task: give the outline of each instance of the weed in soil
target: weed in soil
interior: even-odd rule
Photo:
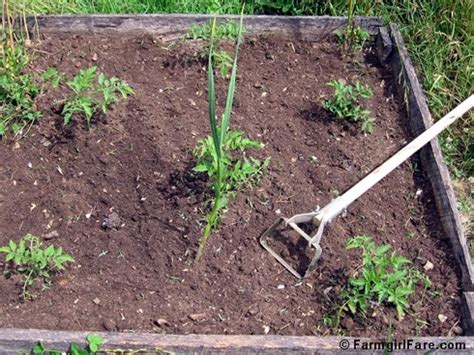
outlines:
[[[89,128],[90,126],[92,117],[97,113],[99,109],[105,114],[110,105],[120,100],[118,94],[125,98],[134,93],[133,89],[125,82],[120,80],[116,77],[106,78],[103,72],[96,76],[97,67],[93,66],[85,70],[81,70],[73,79],[66,82],[67,86],[73,91],[73,97],[67,100],[62,111],[64,118],[64,124],[70,123],[74,114],[83,114]]]
[[[22,46],[8,46],[2,42],[0,61],[0,101],[3,103],[0,106],[0,137],[3,136],[10,130],[16,135],[28,126],[33,124],[40,116],[40,112],[35,109],[34,99],[40,90],[34,81],[33,76],[24,71],[29,62],[30,58]]]
[[[336,32],[336,36],[338,41],[343,47],[343,49],[347,49],[348,52],[352,52],[361,51],[363,48],[365,43],[369,38],[369,33],[363,29],[359,26],[355,26],[354,24],[350,24],[345,30]]]
[[[23,279],[22,295],[25,299],[32,296],[29,290],[39,278],[43,280],[43,287],[48,287],[51,282],[51,274],[65,269],[65,263],[74,262],[74,258],[68,254],[64,253],[62,247],[55,248],[53,244],[46,248],[42,248],[42,243],[39,238],[30,234],[28,234],[20,240],[18,244],[10,240],[8,244],[0,248],[0,253],[5,254],[5,260],[9,265],[8,273],[12,273],[17,272],[21,274]]]
[[[217,227],[223,215],[223,209],[227,206],[229,199],[233,197],[238,189],[245,185],[250,185],[262,175],[269,163],[269,158],[262,162],[254,158],[239,160],[232,157],[231,152],[236,150],[243,153],[250,148],[263,148],[262,144],[244,137],[243,133],[238,131],[229,131],[230,120],[236,84],[236,80],[238,53],[241,41],[243,17],[241,17],[233,66],[227,94],[226,104],[220,127],[217,123],[215,105],[215,86],[213,70],[213,51],[215,19],[213,19],[210,38],[211,47],[208,62],[209,110],[209,119],[211,130],[211,135],[204,139],[199,140],[194,152],[197,162],[194,171],[207,174],[214,188],[213,208],[206,218],[206,224],[199,243],[199,248],[196,255],[196,260],[200,259],[208,237],[212,229]]]
[[[361,311],[364,316],[372,306],[377,307],[384,303],[395,306],[400,321],[403,317],[409,305],[409,296],[415,292],[416,285],[421,281],[425,289],[431,286],[431,282],[428,277],[417,270],[406,265],[411,263],[407,258],[398,255],[395,251],[388,255],[390,245],[386,244],[377,247],[370,236],[357,236],[347,240],[346,249],[360,249],[362,253],[362,264],[349,278],[347,288],[340,293],[343,302],[334,315],[325,318],[326,324],[337,329],[343,312],[349,311],[354,315]]]
[[[359,104],[361,99],[368,99],[372,97],[373,93],[372,89],[366,85],[361,84],[358,80],[354,85],[348,85],[342,80],[333,80],[327,84],[334,90],[334,96],[323,103],[324,108],[338,117],[352,121],[356,123],[360,123],[361,130],[366,133],[372,133],[375,118],[371,117],[370,111],[363,108]]]

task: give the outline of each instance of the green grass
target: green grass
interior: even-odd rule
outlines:
[[[469,0],[398,0],[376,4],[371,0],[355,1],[355,15],[370,15],[382,17],[385,21],[398,23],[406,41],[410,54],[416,65],[433,114],[437,119],[447,112],[469,95],[474,77],[473,69],[474,43],[474,15],[473,2]],[[238,0],[127,0],[18,0],[15,5],[30,14],[125,13],[208,13],[239,14],[242,2]],[[441,137],[444,155],[454,177],[463,178],[474,175],[474,143],[471,124],[474,116],[470,114],[459,122]],[[347,0],[320,1],[304,0],[244,0],[247,14],[324,15],[347,15],[348,4]]]

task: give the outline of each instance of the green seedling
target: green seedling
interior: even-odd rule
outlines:
[[[370,111],[361,107],[360,104],[361,99],[368,99],[372,97],[373,93],[372,89],[366,85],[362,84],[357,80],[354,85],[348,85],[342,80],[333,80],[327,84],[335,91],[333,97],[323,102],[323,107],[330,112],[334,114],[339,118],[346,119],[360,124],[361,130],[366,133],[372,133],[375,120],[371,115]]]
[[[390,248],[388,244],[377,246],[369,236],[357,236],[348,240],[346,249],[360,249],[362,254],[362,263],[355,273],[349,277],[348,285],[341,293],[343,304],[338,309],[333,319],[333,326],[337,328],[341,315],[348,311],[353,314],[360,312],[365,315],[369,308],[369,304],[395,306],[400,321],[403,317],[409,305],[409,296],[413,294],[418,283],[422,283],[425,289],[431,286],[431,282],[428,277],[417,270],[409,267],[410,261],[394,252],[388,253]]]
[[[225,140],[222,144],[222,154],[220,158],[220,163],[222,164],[224,173],[223,184],[221,192],[232,195],[238,190],[245,187],[250,187],[257,183],[259,179],[263,174],[269,163],[270,159],[268,158],[263,161],[250,157],[244,156],[242,160],[235,159],[230,152],[237,152],[245,154],[246,149],[260,149],[265,146],[261,143],[245,138],[243,132],[234,130],[227,133],[224,138]],[[213,136],[209,136],[204,139],[199,139],[196,147],[193,152],[197,160],[197,163],[193,170],[196,172],[206,173],[211,181],[217,177],[219,172],[219,162],[215,148]]]
[[[41,75],[41,79],[45,82],[49,82],[53,88],[57,88],[59,86],[61,79],[61,75],[57,70],[56,68],[50,67],[44,71]]]
[[[202,25],[193,25],[188,31],[185,38],[197,40],[201,39],[205,42],[199,52],[199,57],[204,60],[208,60],[208,56],[211,55],[214,66],[218,69],[222,77],[227,77],[228,74],[232,67],[233,61],[229,54],[226,51],[219,48],[224,40],[237,40],[239,33],[239,29],[236,23],[232,21],[228,21],[223,23],[215,23],[213,26],[213,20],[212,20]]]
[[[33,76],[25,72],[30,59],[25,50],[19,45],[11,48],[2,44],[0,60],[0,137],[4,136],[10,129],[16,135],[23,131],[27,126],[31,126],[40,116],[40,112],[37,111],[34,104],[34,99],[40,90],[34,81]]]
[[[363,49],[365,43],[370,37],[369,33],[363,29],[359,26],[352,25],[348,26],[345,30],[336,32],[336,36],[339,43],[344,47],[342,48],[347,48],[349,52],[359,51]]]
[[[229,130],[232,108],[236,85],[237,61],[241,40],[243,16],[241,16],[237,42],[224,112],[219,126],[216,117],[216,104],[213,62],[213,55],[208,56],[209,108],[209,119],[211,130],[211,135],[204,139],[199,140],[194,152],[197,162],[194,171],[207,174],[212,185],[214,193],[211,212],[206,216],[206,225],[201,236],[196,257],[196,262],[200,259],[211,230],[217,227],[230,198],[234,196],[237,190],[245,185],[251,185],[257,181],[269,164],[269,159],[262,161],[245,157],[245,151],[250,148],[260,149],[264,145],[244,137],[242,132]],[[231,152],[241,152],[244,158],[239,160]],[[211,28],[211,44],[214,31],[215,19]],[[210,48],[211,54],[213,50],[212,44]]]
[[[9,267],[9,272],[17,272],[22,275],[23,280],[22,295],[25,299],[31,296],[29,290],[38,280],[42,280],[44,288],[51,284],[51,274],[64,270],[66,263],[74,262],[73,257],[63,252],[62,247],[55,248],[52,244],[44,249],[39,238],[30,234],[26,234],[17,244],[11,239],[7,245],[0,247],[0,254],[5,254],[5,261]]]
[[[125,82],[115,77],[107,78],[101,72],[97,77],[97,67],[93,66],[85,70],[81,70],[73,79],[66,82],[67,86],[72,90],[73,94],[72,98],[68,99],[63,109],[62,113],[64,117],[64,124],[70,123],[74,114],[82,114],[87,122],[89,128],[92,118],[96,112],[101,110],[105,115],[110,105],[118,101],[120,97],[125,98],[134,93],[133,89]]]
[[[84,348],[75,343],[70,343],[69,347],[68,354],[75,355],[88,355],[93,354],[99,352],[101,346],[104,342],[103,337],[91,334],[86,337],[88,345]],[[32,350],[32,354],[37,355],[47,355],[45,354],[54,355],[60,355],[65,353],[59,350],[49,349],[44,346],[40,341]]]

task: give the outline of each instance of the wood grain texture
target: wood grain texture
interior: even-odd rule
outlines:
[[[474,291],[474,271],[469,251],[458,213],[456,200],[451,183],[450,175],[443,158],[438,140],[434,139],[419,152],[422,167],[431,185],[436,203],[439,219],[445,234],[451,244],[454,256],[460,268],[463,291]],[[414,67],[409,57],[401,34],[396,25],[390,25],[391,37],[394,44],[394,52],[391,57],[390,64],[399,81],[398,86],[406,102],[410,126],[414,135],[418,135],[434,123],[428,107],[426,99],[416,75]]]
[[[178,37],[193,24],[202,24],[208,21],[211,17],[210,15],[182,15],[178,14],[170,15],[157,15],[76,15],[72,16],[62,15],[56,15],[40,16],[36,18],[30,17],[27,20],[29,27],[33,34],[37,32],[35,28],[36,23],[39,27],[40,33],[55,32],[79,32],[83,31],[92,32],[144,32],[163,35],[170,37]],[[315,17],[307,16],[244,16],[244,25],[247,32],[254,33],[264,33],[276,31],[288,33],[297,38],[321,38],[346,25],[348,18],[324,16]],[[375,17],[355,17],[356,23],[365,28],[374,36],[378,33],[378,28],[383,25],[382,19]],[[217,18],[223,20],[229,19],[238,20],[240,16],[218,16]]]
[[[462,315],[463,327],[466,331],[466,335],[474,336],[474,292],[464,292],[463,296],[462,305]]]
[[[144,333],[137,334],[129,333],[93,333],[104,337],[106,343],[100,348],[104,350],[133,349],[146,349],[150,351],[158,351],[212,353],[234,352],[243,353],[263,353],[272,354],[281,353],[314,354],[333,354],[341,351],[340,344],[342,339],[349,340],[349,351],[344,351],[344,354],[365,354],[369,353],[360,349],[362,342],[385,342],[385,338],[376,339],[360,338],[359,349],[353,349],[357,338],[331,337],[303,337],[270,335],[266,336],[250,335],[171,335]],[[39,340],[47,347],[66,351],[71,341],[84,346],[88,332],[78,332],[14,329],[3,329],[0,333],[0,353],[6,353],[14,351],[29,351]],[[456,341],[465,344],[465,350],[458,350],[445,353],[460,354],[472,354],[474,350],[474,337],[466,337],[456,339],[444,337],[432,337],[428,338],[413,338],[413,342],[432,342],[436,344],[445,343]],[[406,351],[402,353],[411,353]]]

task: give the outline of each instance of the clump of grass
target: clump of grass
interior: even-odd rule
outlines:
[[[120,97],[125,98],[134,93],[133,89],[125,82],[115,77],[107,78],[103,73],[97,74],[97,67],[93,66],[85,70],[81,70],[73,79],[67,81],[66,85],[71,89],[73,93],[72,97],[67,99],[62,111],[64,118],[64,124],[69,124],[75,115],[82,115],[87,123],[90,128],[92,118],[99,110],[106,114],[110,105],[118,101]],[[53,71],[52,75],[54,80],[56,77]]]
[[[9,273],[18,273],[22,275],[23,284],[22,291],[22,297],[27,298],[32,296],[30,289],[38,280],[42,280],[43,287],[49,287],[51,283],[51,274],[64,270],[66,263],[74,262],[73,257],[63,251],[62,247],[55,248],[52,244],[44,249],[39,238],[30,234],[26,234],[17,244],[11,239],[7,245],[0,247],[0,254],[5,254],[5,261],[9,266]]]
[[[370,111],[363,108],[360,104],[361,99],[367,99],[372,97],[373,93],[372,89],[366,85],[362,84],[357,80],[354,85],[348,85],[342,80],[333,80],[327,84],[334,90],[334,95],[329,99],[323,102],[323,107],[330,112],[334,114],[339,118],[345,119],[359,124],[362,131],[366,133],[372,133],[375,119],[371,115]]]
[[[243,133],[239,131],[233,131],[229,129],[236,84],[237,63],[243,24],[243,17],[241,16],[234,59],[229,83],[225,109],[219,126],[216,117],[216,106],[213,60],[213,56],[209,54],[208,63],[209,105],[209,119],[211,130],[211,135],[204,139],[199,140],[194,152],[197,162],[194,171],[206,173],[212,184],[214,193],[211,212],[206,216],[206,224],[199,242],[199,246],[196,256],[196,262],[200,259],[208,238],[212,230],[218,226],[230,198],[234,196],[236,191],[244,185],[251,185],[262,175],[269,163],[269,159],[262,161],[244,156],[241,160],[237,159],[231,153],[236,150],[244,153],[249,148],[263,148],[262,144],[244,137]],[[213,51],[212,40],[215,21],[214,19],[211,29],[211,44],[210,51]]]
[[[399,255],[394,251],[389,254],[390,245],[386,244],[377,247],[370,236],[357,236],[347,240],[346,249],[360,249],[362,256],[362,263],[349,278],[347,287],[340,294],[342,303],[332,317],[325,317],[327,325],[337,328],[341,317],[346,311],[356,315],[359,311],[365,316],[370,308],[385,306],[395,306],[399,320],[403,318],[409,305],[409,298],[415,291],[417,286],[420,282],[425,289],[431,286],[431,282],[428,277],[417,270],[408,266],[411,262],[405,257]]]

